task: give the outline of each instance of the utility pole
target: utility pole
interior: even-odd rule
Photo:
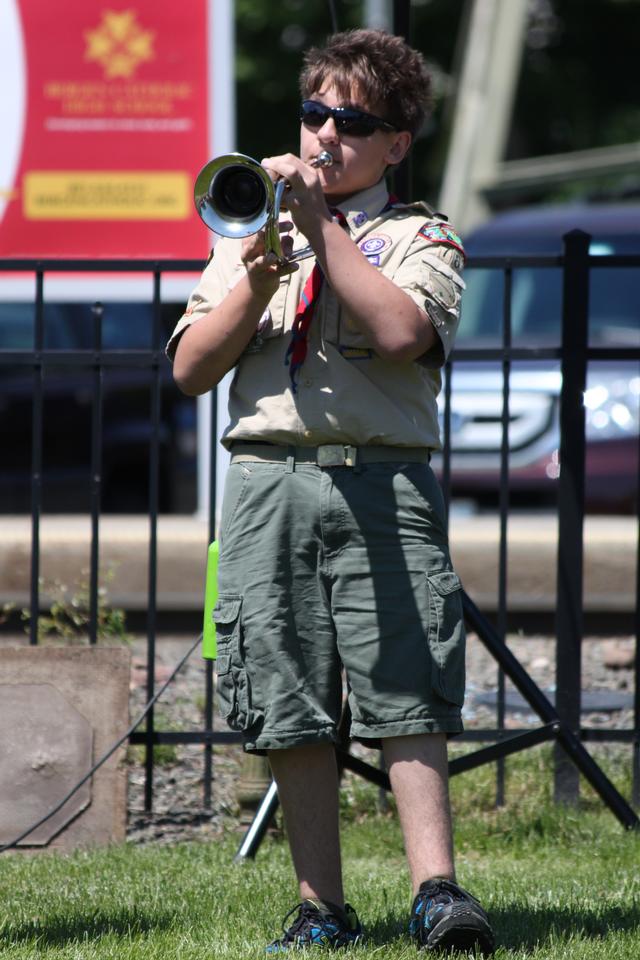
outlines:
[[[370,29],[383,29],[391,32],[393,28],[393,21],[392,4],[391,0],[365,0],[364,9],[364,26]]]
[[[457,93],[453,125],[438,208],[445,211],[456,228],[464,232],[487,217],[490,209],[481,192],[483,185],[494,180],[505,150],[521,62],[527,23],[527,0],[474,0]]]

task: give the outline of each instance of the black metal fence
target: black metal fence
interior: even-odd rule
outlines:
[[[633,725],[627,729],[607,730],[581,727],[581,651],[583,631],[583,598],[582,594],[585,454],[585,412],[583,400],[588,363],[595,360],[640,361],[640,347],[591,347],[588,336],[589,272],[604,267],[640,267],[639,256],[589,256],[589,236],[577,231],[566,236],[563,256],[482,257],[469,260],[468,267],[504,271],[502,343],[494,348],[458,348],[445,369],[442,480],[447,498],[451,487],[451,395],[452,367],[482,360],[498,362],[502,371],[502,439],[500,452],[498,605],[495,621],[490,623],[466,597],[466,618],[499,664],[495,729],[470,729],[459,739],[495,744],[453,763],[452,773],[497,759],[497,800],[504,799],[504,755],[553,737],[562,747],[556,758],[556,797],[565,801],[577,797],[578,769],[585,774],[625,825],[636,826],[637,818],[585,752],[584,741],[623,741],[631,746],[633,775],[633,803],[640,804],[640,524],[636,518],[628,518],[639,527],[634,626],[636,650]],[[161,283],[163,275],[201,270],[201,261],[0,260],[0,271],[34,276],[33,349],[0,349],[0,373],[18,368],[31,371],[31,540],[30,611],[40,610],[40,532],[43,472],[43,414],[46,402],[45,375],[48,368],[82,369],[91,373],[91,529],[89,599],[89,640],[94,645],[98,638],[100,537],[103,433],[102,410],[104,372],[110,369],[136,367],[150,371],[150,437],[148,450],[149,530],[147,622],[147,700],[154,698],[158,599],[157,578],[159,491],[159,435],[165,334],[161,322]],[[562,374],[560,404],[561,470],[558,482],[558,511],[556,708],[552,706],[513,657],[505,644],[508,616],[507,584],[508,572],[510,374],[514,363],[525,360],[535,362],[560,361]],[[51,273],[146,274],[153,276],[153,328],[148,349],[113,350],[103,348],[100,304],[93,308],[93,342],[90,348],[63,350],[45,347],[44,277]],[[563,270],[563,339],[558,346],[514,346],[511,325],[513,271],[523,266]],[[153,803],[154,748],[160,744],[202,744],[204,749],[204,805],[211,806],[212,745],[238,743],[239,735],[213,729],[213,669],[210,661],[206,667],[204,728],[176,733],[156,728],[152,707],[143,732],[133,732],[130,741],[145,746],[145,807],[150,811]],[[512,680],[544,723],[537,731],[505,729],[505,674]],[[216,443],[211,450],[209,540],[215,539]],[[38,643],[37,616],[31,616],[30,643]]]

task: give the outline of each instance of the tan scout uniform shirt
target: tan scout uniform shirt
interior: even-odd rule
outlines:
[[[435,242],[419,232],[442,222],[423,203],[395,206],[381,214],[388,200],[386,184],[382,181],[341,204],[353,240],[371,263],[411,297],[427,313],[439,337],[439,345],[417,361],[392,362],[378,357],[324,280],[309,329],[307,357],[299,372],[297,393],[293,394],[285,356],[300,296],[315,261],[313,257],[300,261],[300,269],[282,280],[261,321],[256,334],[239,359],[229,394],[229,422],[221,441],[228,448],[234,440],[258,440],[303,446],[332,443],[440,448],[436,401],[440,386],[439,368],[451,349],[459,321],[463,254],[449,242]],[[172,360],[182,331],[219,304],[245,271],[240,258],[241,241],[223,239],[216,244],[215,254],[206,268],[166,348]],[[303,235],[294,233],[294,249],[307,244]]]

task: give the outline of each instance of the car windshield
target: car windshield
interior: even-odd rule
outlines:
[[[473,268],[473,258],[478,255],[555,254],[561,252],[561,239],[533,232],[524,239],[520,234],[511,237],[481,229],[468,245],[470,265],[465,272],[466,291],[463,296],[461,322],[457,341],[485,345],[501,344],[503,338],[505,305],[505,275],[501,268]],[[589,341],[592,346],[640,347],[640,271],[637,267],[607,267],[603,260],[603,266],[591,266],[589,286]],[[511,330],[513,343],[524,347],[530,343],[559,344],[561,339],[562,317],[562,268],[529,266],[512,269],[511,310]],[[592,241],[589,252],[593,255],[604,256],[608,254],[638,254],[638,238],[622,233],[618,236],[601,236]]]

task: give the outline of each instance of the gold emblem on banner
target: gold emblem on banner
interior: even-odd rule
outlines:
[[[141,63],[153,59],[153,31],[143,29],[136,21],[136,12],[132,10],[119,12],[108,10],[103,13],[102,22],[93,30],[85,31],[86,47],[85,60],[100,62],[107,79],[112,79],[117,77],[130,78]]]

